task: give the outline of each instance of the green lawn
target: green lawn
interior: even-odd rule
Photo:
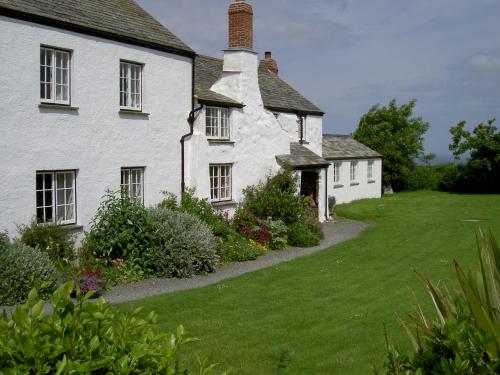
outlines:
[[[387,325],[392,341],[405,345],[403,334],[394,319],[396,313],[403,315],[412,310],[415,304],[412,292],[424,297],[422,286],[410,269],[415,268],[436,281],[441,279],[454,287],[455,281],[452,262],[455,258],[466,268],[477,267],[474,232],[477,227],[491,228],[500,240],[500,195],[458,195],[431,192],[401,193],[379,200],[366,200],[338,207],[340,215],[369,222],[372,226],[358,238],[316,254],[274,267],[226,281],[210,287],[146,299],[123,306],[128,307],[144,306],[159,313],[160,328],[171,331],[181,322],[191,336],[199,337],[203,340],[190,346],[191,350],[233,369],[236,374],[275,374],[280,350],[287,348],[292,362],[283,374],[370,374],[372,365],[379,365],[385,358],[383,323]]]

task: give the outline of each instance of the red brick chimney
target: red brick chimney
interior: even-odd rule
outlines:
[[[246,3],[245,0],[235,0],[235,2],[230,5],[228,15],[229,13],[229,48],[253,49],[253,11],[252,6]]]
[[[267,51],[263,60],[261,60],[259,67],[259,69],[266,69],[276,74],[278,74],[279,71],[278,66],[276,62],[272,57],[272,53],[268,51]]]

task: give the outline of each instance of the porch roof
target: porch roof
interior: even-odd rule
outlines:
[[[319,168],[328,167],[329,162],[320,156],[316,154],[304,146],[298,143],[290,143],[290,154],[284,155],[280,155],[276,156],[279,163],[283,164],[287,164],[296,169],[317,167]]]

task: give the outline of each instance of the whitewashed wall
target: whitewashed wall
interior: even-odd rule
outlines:
[[[365,198],[381,198],[382,163],[381,159],[374,159],[373,172],[373,178],[370,182],[368,179],[368,160],[362,159],[358,160],[356,184],[352,184],[350,180],[350,164],[351,160],[335,160],[341,163],[340,174],[340,181],[335,183],[334,182],[333,159],[331,162],[328,172],[328,195],[335,197],[337,204],[346,203]]]
[[[249,185],[253,185],[264,179],[268,174],[277,172],[280,168],[276,159],[276,155],[290,154],[290,142],[298,142],[296,115],[280,113],[277,119],[269,110],[265,109],[262,100],[258,80],[258,59],[257,54],[247,51],[227,50],[224,57],[224,70],[222,76],[211,89],[245,104],[244,108],[240,109],[236,108],[231,109],[231,143],[225,143],[209,142],[205,134],[205,109],[199,112],[195,125],[194,133],[187,145],[189,160],[187,186],[195,187],[199,197],[210,198],[209,172],[209,164],[232,163],[232,192],[233,204],[218,206],[223,210],[228,210],[231,214],[238,203],[243,199],[242,190]],[[311,137],[318,137],[316,128],[322,129],[322,118],[314,115],[311,119]],[[320,217],[324,220],[324,189],[320,195]],[[316,149],[321,149],[321,142],[315,139],[311,144]],[[324,179],[324,172],[319,177]],[[323,179],[319,184],[324,184]]]
[[[27,223],[35,214],[35,174],[37,170],[77,169],[77,223],[86,227],[93,216],[106,189],[119,189],[121,167],[134,166],[145,166],[145,205],[152,205],[161,199],[160,191],[168,190],[178,194],[180,190],[180,136],[188,131],[187,116],[191,107],[191,59],[171,54],[8,18],[0,16],[0,114],[0,162],[3,171],[0,185],[0,229],[5,228],[15,235],[15,223]],[[71,106],[79,107],[78,111],[39,109],[40,51],[41,44],[72,50]],[[149,117],[119,114],[119,66],[120,58],[143,63],[143,110],[150,113]]]

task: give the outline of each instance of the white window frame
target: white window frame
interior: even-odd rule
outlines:
[[[43,223],[70,224],[76,224],[77,215],[76,198],[76,170],[63,170],[59,171],[36,171],[36,216],[37,222]],[[51,181],[51,186],[46,188],[46,177],[49,177]],[[39,187],[38,180],[39,176],[42,176],[42,185]],[[47,212],[49,209],[51,213],[51,218],[47,220]],[[61,176],[63,177],[62,185],[58,180]],[[63,209],[63,214],[59,213],[59,209]],[[46,201],[48,196],[50,196],[50,202]],[[41,216],[39,210],[43,210]],[[72,212],[72,216],[67,215]],[[64,198],[61,199],[61,193]],[[71,180],[71,184],[67,183]]]
[[[368,181],[372,181],[374,180],[373,176],[373,172],[374,160],[368,160],[367,169],[367,177]]]
[[[71,51],[42,45],[40,49],[40,102],[47,103],[65,105],[70,105],[71,99]],[[66,93],[66,98],[63,97]]]
[[[351,161],[350,164],[350,181],[353,182],[357,182],[357,175],[358,161]]]
[[[120,87],[120,108],[122,109],[136,111],[142,111],[143,105],[143,64],[124,60],[120,60],[120,77],[119,81]]]
[[[232,164],[210,164],[209,167],[210,191],[210,201],[215,202],[232,201]]]
[[[230,140],[231,133],[231,120],[231,112],[230,108],[225,107],[221,107],[207,106],[205,110],[205,133],[208,139]]]
[[[122,190],[130,197],[140,203],[144,205],[144,167],[121,167],[121,181],[120,185]],[[139,187],[139,194],[137,192]]]
[[[333,165],[333,180],[334,184],[340,184],[341,174],[341,170],[342,162],[334,162]]]

